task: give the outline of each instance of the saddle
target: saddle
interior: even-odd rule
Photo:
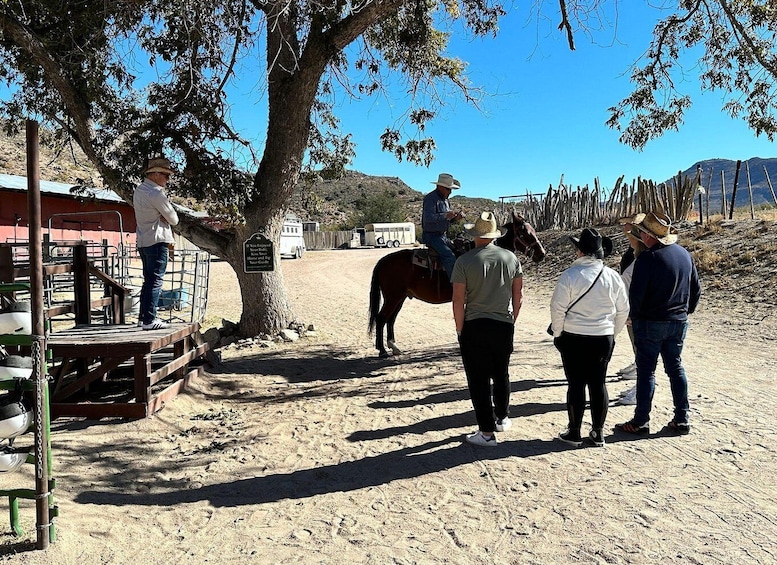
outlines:
[[[418,248],[413,250],[412,264],[432,271],[445,271],[437,251],[431,248]],[[457,236],[454,240],[448,242],[448,247],[453,251],[455,256],[458,257],[467,251],[473,248],[473,242],[461,236]]]

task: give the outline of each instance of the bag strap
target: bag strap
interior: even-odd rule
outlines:
[[[604,265],[603,265],[593,282],[584,293],[577,298],[566,310],[565,315],[593,288],[600,277],[604,269]]]

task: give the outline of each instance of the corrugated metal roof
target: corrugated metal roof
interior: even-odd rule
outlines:
[[[76,185],[40,180],[40,187],[41,193],[50,194],[54,194],[76,198],[79,196],[71,192],[71,188]],[[22,176],[4,174],[0,173],[0,189],[4,189],[27,191],[27,178]],[[120,196],[111,190],[90,188],[90,191],[97,200],[126,203]]]

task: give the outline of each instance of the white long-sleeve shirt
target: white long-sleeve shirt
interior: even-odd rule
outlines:
[[[561,275],[552,296],[550,305],[552,330],[554,337],[559,337],[562,331],[580,335],[598,336],[605,335],[618,335],[625,325],[629,312],[628,292],[620,275],[612,269],[604,266],[601,260],[588,256],[577,258]],[[601,269],[605,269],[589,292],[565,314],[570,305],[590,287]]]
[[[175,241],[171,227],[178,224],[179,220],[177,213],[167,198],[162,188],[147,177],[134,191],[133,200],[133,205],[135,213],[136,225],[137,247],[149,247],[159,243],[174,243]]]

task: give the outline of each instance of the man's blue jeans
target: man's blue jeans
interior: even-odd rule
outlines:
[[[423,243],[437,252],[440,257],[443,266],[448,276],[449,281],[451,278],[456,258],[453,252],[447,244],[447,239],[444,234],[437,234],[429,232],[423,232]]]
[[[140,296],[140,320],[142,324],[150,324],[157,316],[157,306],[160,296],[169,256],[168,243],[159,243],[148,247],[143,247],[139,249],[143,270],[143,283]]]
[[[688,423],[689,406],[686,374],[682,364],[681,356],[688,325],[688,321],[661,321],[633,320],[633,327],[636,349],[637,385],[637,404],[634,417],[635,424],[641,425],[649,422],[655,385],[655,371],[660,354],[663,361],[665,371],[669,378],[674,407],[674,422],[679,423]]]

